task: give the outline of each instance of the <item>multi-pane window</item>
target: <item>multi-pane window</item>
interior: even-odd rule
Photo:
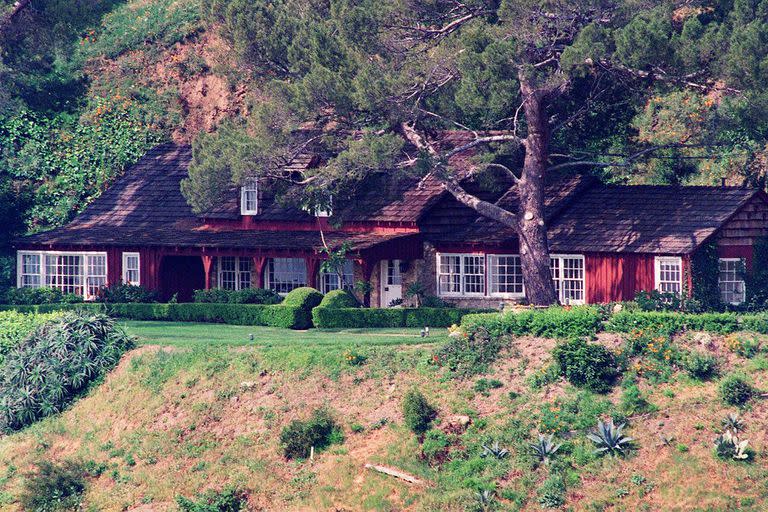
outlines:
[[[275,258],[269,260],[267,271],[267,287],[279,293],[287,293],[298,287],[302,287],[307,285],[307,272],[306,261],[302,258]]]
[[[552,255],[550,259],[550,268],[556,292],[560,303],[568,305],[575,304],[583,304],[585,300],[584,257],[579,255]]]
[[[218,270],[218,287],[222,289],[231,290],[239,290],[251,287],[252,264],[252,259],[245,257],[219,257],[217,266]]]
[[[520,257],[517,255],[488,255],[489,275],[489,285],[491,295],[498,296],[518,296],[522,297],[524,294],[524,289]]]
[[[20,252],[18,256],[19,267],[17,286],[22,287],[39,287],[44,286],[58,289],[67,294],[75,294],[87,299],[93,299],[101,289],[107,285],[107,260],[106,253],[70,253],[36,252]]]
[[[140,285],[140,257],[139,253],[128,253],[126,252],[122,254],[122,271],[123,283],[136,286]]]
[[[258,215],[258,180],[255,178],[248,178],[241,187],[241,215]]]
[[[354,283],[354,264],[352,260],[345,260],[340,271],[320,272],[320,285],[322,293],[327,293],[332,290],[343,289],[352,290]],[[341,284],[340,282],[340,278],[339,274],[341,274]]]
[[[41,254],[22,254],[20,257],[20,278],[19,287],[30,287],[37,288],[41,286],[41,273]]]
[[[744,260],[736,258],[719,259],[719,286],[722,302],[728,304],[741,304],[746,300],[745,291],[745,283],[743,274],[745,266]]]
[[[682,261],[680,257],[656,257],[655,264],[656,289],[663,293],[682,294]]]
[[[485,255],[470,255],[466,254],[454,255],[438,255],[438,279],[439,295],[485,295]]]

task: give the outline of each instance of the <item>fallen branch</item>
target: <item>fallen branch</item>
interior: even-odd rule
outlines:
[[[369,469],[398,478],[410,483],[417,485],[428,485],[424,481],[417,478],[413,476],[395,469],[384,466],[380,466],[371,464],[365,464],[365,468]]]

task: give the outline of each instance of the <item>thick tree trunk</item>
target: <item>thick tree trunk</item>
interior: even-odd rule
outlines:
[[[558,302],[551,274],[544,203],[544,179],[547,166],[549,135],[549,125],[542,99],[542,93],[531,86],[525,80],[521,80],[521,90],[524,101],[524,109],[528,126],[528,135],[525,142],[526,150],[522,175],[517,187],[519,202],[519,210],[517,214],[521,264],[527,297],[533,305],[550,305]]]

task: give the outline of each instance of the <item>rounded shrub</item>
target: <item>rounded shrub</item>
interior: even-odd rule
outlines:
[[[335,309],[346,308],[355,308],[359,307],[359,302],[352,293],[347,290],[334,290],[327,293],[323,298],[318,307]]]
[[[312,446],[317,450],[327,447],[337,441],[343,440],[340,427],[327,409],[319,409],[314,411],[311,417],[307,421],[295,420],[282,429],[280,436],[280,441],[285,457],[289,459],[306,458],[310,455]]]
[[[744,376],[732,374],[723,378],[720,384],[719,389],[720,397],[726,404],[736,406],[743,406],[751,399],[756,391]]]
[[[682,359],[682,365],[686,372],[692,377],[699,380],[706,380],[716,375],[718,370],[718,363],[716,358],[709,354],[698,352],[690,352]]]
[[[603,346],[585,341],[581,339],[575,339],[562,344],[555,348],[553,355],[562,376],[575,386],[582,387],[598,393],[604,393],[610,390],[617,376],[616,362],[612,353]]]
[[[402,404],[405,425],[413,432],[420,435],[427,431],[430,427],[437,415],[437,410],[429,403],[424,395],[416,389],[412,389],[405,394]]]
[[[303,309],[310,310],[320,304],[323,298],[323,294],[314,288],[308,287],[300,287],[293,290],[286,295],[282,303],[284,306],[299,307]]]

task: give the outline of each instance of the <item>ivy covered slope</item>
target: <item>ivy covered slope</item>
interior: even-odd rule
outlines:
[[[138,335],[142,346],[127,353],[115,369],[73,405],[0,440],[0,509],[5,510],[74,510],[285,510],[412,511],[691,510],[759,512],[766,509],[766,409],[760,394],[768,390],[768,336],[701,321],[704,331],[687,331],[675,314],[623,312],[648,320],[642,327],[601,332],[603,314],[593,307],[510,316],[476,315],[468,325],[425,338],[393,330],[293,333],[290,338],[263,328],[222,326],[212,334],[207,326],[130,323],[127,332]],[[420,480],[415,484],[365,467],[369,464]],[[711,474],[717,474],[719,485],[712,486]]]
[[[221,119],[239,110],[242,101],[237,80],[228,70],[225,44],[204,29],[202,0],[76,0],[69,2],[42,0],[29,3],[11,19],[0,23],[0,209],[6,221],[0,231],[0,255],[8,252],[8,238],[21,232],[47,229],[67,222],[108,186],[128,166],[140,158],[150,147],[169,139],[188,142],[198,132],[212,129]],[[0,264],[0,286],[11,277],[8,260]],[[1,2],[0,18],[12,10],[13,2]]]

